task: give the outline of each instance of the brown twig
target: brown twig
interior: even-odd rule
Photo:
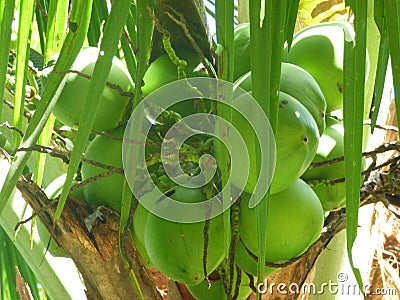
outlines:
[[[0,127],[5,127],[11,130],[16,132],[22,137],[24,137],[24,134],[21,129],[18,128],[9,124],[8,122],[3,122],[5,123],[0,124]]]
[[[228,290],[226,291],[228,295],[231,295],[233,285],[234,277],[235,259],[237,243],[238,243],[240,237],[239,224],[240,210],[240,206],[237,201],[231,208],[230,212],[231,214],[231,229],[232,233],[231,241],[228,258],[229,272],[229,281]]]
[[[90,177],[71,187],[70,191],[72,192],[72,191],[80,188],[88,184],[98,180],[102,178],[104,178],[114,174],[118,174],[123,175],[123,170],[119,168],[112,168],[102,173],[100,173],[92,177]]]
[[[366,170],[362,171],[361,174],[364,175],[371,173],[371,171],[373,171],[381,169],[394,163],[396,163],[400,160],[400,156],[396,156],[383,163],[376,166],[371,167]],[[316,183],[323,183],[323,182],[327,185],[334,185],[345,182],[345,178],[340,178],[338,179],[325,181],[323,180],[314,180],[311,182]]]
[[[391,142],[393,143],[384,144],[371,151],[361,153],[363,157],[368,157],[375,156],[384,152],[391,151],[400,151],[400,142]],[[315,162],[311,164],[310,169],[321,167],[326,165],[333,164],[343,161],[344,161],[344,156],[340,156],[332,159],[319,162]]]
[[[111,140],[120,141],[122,142],[124,139],[108,133],[106,132],[98,131],[96,130],[92,130],[93,133],[97,135],[105,137],[111,139]]]
[[[206,279],[207,281],[208,279],[207,274],[208,274],[207,270],[207,266],[208,248],[209,237],[208,233],[210,225],[210,214],[211,212],[210,207],[207,207],[206,218],[203,229],[203,237],[204,241],[203,246],[203,272]]]
[[[22,220],[17,222],[16,226],[14,227],[14,231],[18,231],[20,227],[24,224],[29,222],[34,218],[36,217],[36,213],[34,212],[31,216],[26,219]]]
[[[106,84],[106,86],[117,91],[121,96],[128,97],[132,99],[134,95],[133,94],[133,93],[128,91],[124,91],[120,86],[111,82],[107,81]],[[59,75],[74,74],[76,74],[81,77],[86,79],[91,80],[92,78],[92,76],[76,70],[67,70],[59,71],[54,69],[54,72]]]
[[[130,38],[128,33],[125,29],[123,32],[123,35],[126,41],[127,41],[131,48],[134,54],[136,55],[137,51],[137,49],[133,42]]]
[[[376,128],[387,131],[391,131],[398,132],[398,128],[394,126],[384,125],[375,124],[375,128]],[[363,125],[371,125],[371,121],[369,120],[365,120],[363,123]]]
[[[241,283],[242,279],[242,270],[236,265],[235,264],[237,276],[235,284],[234,296],[233,294],[232,299],[234,300],[238,299],[240,288]]]
[[[32,115],[27,109],[24,109],[24,114],[23,112],[24,117],[28,120],[29,123],[30,119],[31,121]],[[13,103],[8,101],[5,99],[3,99],[4,104],[5,104],[12,109],[14,109],[14,107],[15,107]]]
[[[147,10],[149,15],[154,22],[154,25],[157,31],[161,33],[163,35],[170,36],[169,32],[164,28],[163,27],[160,23],[158,19],[155,15],[151,8],[147,5],[146,6]]]
[[[28,147],[22,147],[15,150],[15,153],[22,152],[36,152],[48,154],[53,157],[61,159],[65,164],[69,164],[69,157],[64,153],[51,147],[47,146],[35,145],[36,146]]]
[[[65,164],[69,164],[69,153],[64,151],[59,150],[53,147],[47,146],[36,145],[31,147],[26,148],[22,147],[15,150],[15,152],[26,152],[33,151],[47,154],[53,157],[61,159]],[[82,157],[82,161],[89,164],[105,169],[113,172],[114,173],[123,174],[124,172],[122,168],[119,168],[105,164],[104,164],[100,162],[88,159],[84,157]]]
[[[372,171],[380,170],[380,169],[398,162],[400,160],[400,156],[396,156],[388,160],[381,164],[374,166],[372,166],[366,170],[362,171],[361,175],[365,176],[367,175],[369,176]],[[328,186],[332,186],[345,182],[345,179],[346,178],[342,177],[337,179],[331,180],[324,180],[318,179],[312,180],[308,180],[307,183],[312,186],[324,185]]]
[[[256,289],[253,275],[250,274],[245,272],[246,276],[247,275],[249,279],[249,286],[254,293],[258,293],[257,288]]]

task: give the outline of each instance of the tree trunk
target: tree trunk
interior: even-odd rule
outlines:
[[[162,299],[149,273],[143,264],[130,235],[122,245],[123,251],[120,252],[119,243],[119,215],[107,208],[99,208],[101,218],[94,221],[90,233],[86,227],[85,220],[92,212],[86,205],[76,199],[69,197],[64,208],[61,219],[53,225],[56,201],[49,201],[43,191],[33,182],[23,178],[18,182],[17,187],[27,202],[31,206],[50,233],[56,243],[69,253],[81,273],[86,287],[87,299],[140,299],[139,295],[131,275],[135,277],[145,299]],[[121,254],[126,254],[126,262]]]

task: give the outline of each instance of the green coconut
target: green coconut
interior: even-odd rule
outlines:
[[[346,200],[346,187],[344,182],[339,183],[332,185],[327,182],[346,177],[345,176],[345,165],[343,160],[338,162],[308,169],[303,175],[302,178],[309,183],[309,184],[318,196],[325,211],[335,210],[345,206]],[[342,122],[329,116],[326,120],[327,126],[324,133],[321,137],[317,152],[313,162],[320,162],[336,158],[343,157],[344,153],[344,127]],[[362,162],[362,166],[364,169],[365,161],[363,158]]]
[[[345,36],[354,42],[354,31],[351,23],[335,21],[311,25],[305,28],[294,35],[290,50],[286,46],[283,56],[283,61],[294,64],[304,69],[312,75],[318,83],[325,97],[327,104],[327,112],[329,112],[342,108],[343,104],[343,90],[344,86],[343,79],[343,69],[344,47]],[[367,61],[367,69],[368,67],[368,59]]]
[[[266,261],[274,263],[284,262],[299,256],[306,251],[313,242],[315,242],[320,235],[324,222],[324,211],[319,199],[313,190],[302,180],[298,179],[282,192],[271,195],[268,211],[266,249]],[[259,256],[258,241],[256,209],[248,207],[249,195],[244,193],[241,198],[240,229],[240,237],[245,247],[255,255]]]
[[[314,158],[318,146],[319,136],[319,132],[316,124],[313,118],[306,108],[301,103],[291,96],[281,91],[279,101],[278,122],[276,140],[276,166],[271,185],[271,193],[277,193],[285,189],[304,173]],[[235,111],[232,111],[232,123],[239,132],[245,143],[249,154],[250,164],[250,170],[248,179],[244,191],[248,193],[253,193],[257,180],[256,157],[251,154],[256,152],[255,134],[250,124],[242,115]],[[232,183],[236,185],[242,181],[244,172],[233,171],[231,175]],[[228,138],[233,149],[237,149],[239,144],[234,135]],[[238,151],[234,151],[231,160],[235,160],[240,161],[246,153],[238,153]],[[214,153],[218,164],[222,160],[218,157],[218,153]],[[240,107],[241,96],[233,100],[238,102]],[[271,164],[271,161],[266,162]]]
[[[209,227],[207,232],[208,238],[208,242],[206,264],[206,272],[204,272],[203,265],[204,247],[205,241],[203,232],[204,230],[205,222],[189,223],[181,223],[169,221],[159,217],[151,213],[147,216],[147,220],[145,226],[145,247],[149,256],[155,267],[167,276],[174,280],[187,284],[193,285],[198,284],[216,269],[227,255],[227,250],[223,243],[224,237],[227,233],[223,223],[223,214],[209,220]],[[200,189],[194,189],[178,187],[175,191],[171,198],[177,201],[188,203],[201,202],[207,199]],[[160,210],[168,209],[168,203],[164,201],[159,201],[155,209]]]
[[[325,128],[325,124],[326,100],[316,80],[305,70],[295,65],[288,63],[282,63],[281,72],[280,91],[281,91],[293,97],[306,107],[307,109],[313,117],[318,127],[320,135],[322,134]],[[251,72],[249,72],[239,78],[235,84],[247,91],[252,91]]]
[[[149,66],[143,78],[144,85],[142,87],[142,93],[144,97],[148,96],[150,93],[163,86],[174,81],[178,80],[178,68],[167,54],[163,54],[153,61]],[[186,66],[184,69],[186,77],[203,77],[207,76],[200,59],[195,51],[180,50],[175,52],[178,57],[186,62]],[[199,99],[193,100],[189,99],[169,107],[168,109],[176,112],[184,116],[196,113],[200,104]]]
[[[94,47],[84,47],[79,53],[75,61],[69,70],[73,71],[77,71],[81,73],[71,72],[66,74],[66,83],[61,91],[59,98],[53,110],[54,114],[59,121],[65,125],[72,127],[78,126],[80,115],[84,109],[84,105],[89,86],[91,81],[89,77],[93,74],[94,69],[99,53],[99,49]],[[107,131],[117,127],[129,116],[128,112],[131,98],[128,94],[124,95],[120,92],[133,92],[134,88],[134,84],[130,75],[126,68],[118,58],[113,57],[112,65],[107,81],[114,85],[119,87],[122,91],[105,85],[98,109],[96,113],[93,129],[100,131]],[[48,77],[55,67],[51,65],[44,70],[43,82],[46,82]]]
[[[123,174],[112,174],[86,184],[83,189],[85,200],[91,205],[97,207],[103,205],[110,207],[117,212],[121,212],[122,191],[124,183],[126,180]],[[85,158],[94,161],[110,166],[118,168],[123,168],[122,157],[122,138],[124,134],[125,127],[122,126],[106,133],[108,135],[97,135],[89,144],[84,155]],[[107,171],[106,169],[84,162],[83,161],[81,171],[83,180],[90,178]],[[110,138],[109,136],[113,136],[115,138]]]

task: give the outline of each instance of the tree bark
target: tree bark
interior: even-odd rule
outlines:
[[[126,262],[122,257],[119,245],[119,216],[111,210],[105,207],[99,208],[102,218],[94,221],[90,232],[86,229],[85,220],[92,212],[81,202],[69,197],[64,208],[61,219],[53,225],[56,201],[49,201],[44,193],[35,183],[22,178],[17,185],[27,203],[31,206],[50,233],[56,243],[69,253],[82,275],[87,291],[87,299],[119,299],[124,300],[141,299],[131,276],[135,277],[145,299],[162,299],[153,281],[143,263],[130,236],[122,246],[126,255]]]

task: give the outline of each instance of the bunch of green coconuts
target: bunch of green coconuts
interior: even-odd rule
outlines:
[[[342,156],[344,151],[343,144],[344,124],[337,118],[331,117],[331,113],[341,109],[343,104],[343,69],[344,35],[354,36],[351,24],[342,22],[330,22],[310,26],[295,34],[290,50],[284,48],[279,99],[278,124],[276,138],[277,159],[275,172],[272,181],[266,247],[266,262],[275,263],[286,262],[303,254],[320,236],[326,212],[338,209],[345,205],[345,187],[343,183],[332,185],[328,182],[345,176],[343,162],[310,168],[311,164]],[[208,221],[193,223],[181,223],[165,220],[151,213],[139,203],[136,210],[131,228],[132,236],[146,266],[156,268],[170,278],[185,284],[196,299],[227,299],[227,292],[239,299],[246,299],[252,291],[250,285],[257,273],[258,249],[255,208],[249,209],[248,202],[257,181],[255,170],[255,157],[250,157],[250,174],[236,210],[237,218],[232,223],[239,237],[234,250],[234,265],[228,265],[229,243],[222,242],[234,232],[224,225],[223,214]],[[114,58],[108,81],[114,85],[105,86],[93,129],[107,134],[96,135],[88,144],[83,157],[112,167],[122,168],[122,138],[132,109],[129,94],[134,92],[135,86],[128,71],[119,59]],[[72,128],[77,128],[85,97],[98,54],[97,48],[87,47],[82,49],[71,69],[77,71],[67,73],[67,81],[53,112],[59,122]],[[162,170],[159,142],[168,127],[168,114],[161,122],[156,122],[151,129],[152,135],[146,148],[146,161],[158,187],[174,200],[187,203],[201,202],[216,194],[221,183],[217,180],[204,188],[190,188],[173,185]],[[76,195],[94,207],[105,205],[116,211],[121,212],[122,187],[126,178],[120,174],[113,174],[88,183]],[[250,50],[250,24],[240,24],[235,29],[235,58],[234,69],[235,85],[251,93]],[[143,97],[164,85],[178,79],[177,66],[167,54],[163,54],[149,64],[141,89]],[[185,144],[192,152],[181,157],[182,170],[193,176],[198,170],[199,149],[213,151],[209,136],[186,140]],[[198,54],[190,49],[176,49],[176,55],[184,62],[183,69],[187,77],[208,76],[201,64]],[[243,138],[250,153],[256,147],[252,128],[240,113],[233,112],[232,122]],[[204,111],[198,101],[185,101],[168,109],[181,117]],[[83,162],[80,172],[83,181],[106,171],[98,166]],[[66,255],[54,245],[49,250],[55,255]],[[241,173],[232,175],[232,183],[239,182]],[[265,266],[265,274],[271,273],[279,269]],[[48,242],[48,235],[41,229],[44,242]],[[227,277],[235,282],[227,288]],[[159,206],[167,205],[161,200]],[[239,97],[232,101],[241,101]]]

